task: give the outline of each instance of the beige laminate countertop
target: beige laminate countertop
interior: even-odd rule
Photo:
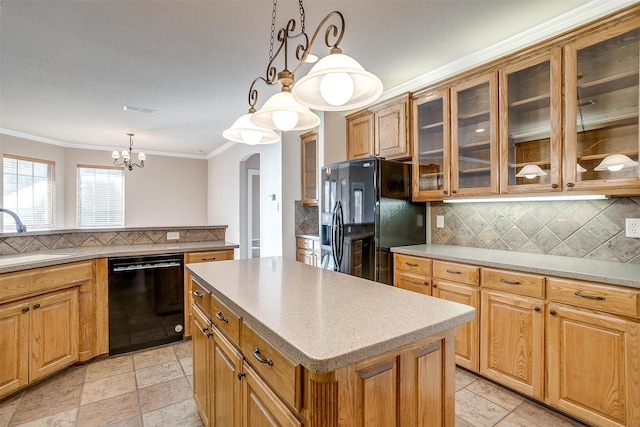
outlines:
[[[473,264],[481,266],[499,268],[559,277],[591,281],[609,284],[640,288],[640,265],[569,257],[514,252],[488,249],[471,248],[451,245],[431,245],[424,244],[391,248],[392,252],[429,258]]]
[[[55,265],[98,258],[126,256],[146,255],[200,251],[221,250],[238,248],[237,244],[224,241],[206,241],[204,242],[196,242],[174,243],[142,245],[126,245],[91,247],[82,247],[54,250],[45,250],[0,257],[0,274],[5,273]]]
[[[243,317],[243,321],[253,328],[266,339],[312,372],[329,372],[449,329],[474,319],[474,308],[422,295],[363,279],[314,267],[279,257],[188,264],[187,268],[198,282]]]

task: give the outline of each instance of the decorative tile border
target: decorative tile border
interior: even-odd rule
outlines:
[[[14,234],[4,237],[0,237],[0,255],[11,255],[42,250],[59,249],[68,249],[78,247],[95,247],[106,246],[196,242],[225,240],[226,226],[214,227],[174,228],[131,229],[113,230],[44,232],[43,234],[31,233],[24,235]],[[166,236],[169,231],[180,231],[180,240],[167,240]]]
[[[640,264],[640,239],[625,237],[625,218],[640,218],[640,198],[612,198],[607,200],[582,201],[517,202],[446,204],[438,202],[431,203],[431,242],[435,244],[444,244],[522,252],[546,254]],[[445,227],[440,229],[435,227],[437,215],[444,215]]]

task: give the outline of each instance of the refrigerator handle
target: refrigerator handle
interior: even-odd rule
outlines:
[[[338,206],[340,202],[338,201],[335,205],[332,213],[331,232],[331,239],[330,243],[331,247],[331,253],[333,260],[334,267],[334,271],[338,271],[339,269],[337,258],[337,248],[336,243],[338,239],[338,216],[337,212],[338,210]]]
[[[340,271],[342,261],[343,257],[344,247],[344,218],[343,214],[342,205],[340,201],[338,201],[337,206],[337,210],[336,214],[337,218],[337,232],[336,255],[336,263],[337,267],[336,271]]]

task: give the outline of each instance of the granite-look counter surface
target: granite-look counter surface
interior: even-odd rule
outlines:
[[[506,251],[465,247],[450,245],[422,245],[395,247],[390,250],[397,253],[484,266],[539,274],[544,275],[591,281],[609,284],[640,288],[640,265],[569,257]]]
[[[278,257],[188,264],[187,268],[196,280],[243,318],[243,322],[255,329],[262,336],[312,372],[329,372],[449,329],[473,319],[474,309],[467,306],[407,291],[356,277],[321,269]]]
[[[238,248],[237,244],[220,240],[214,241],[138,245],[101,246],[97,247],[82,247],[54,250],[43,250],[16,255],[4,256],[0,257],[0,274],[34,268],[51,266],[61,264],[98,258],[125,256],[148,255],[167,253],[174,253],[198,251],[223,250]]]

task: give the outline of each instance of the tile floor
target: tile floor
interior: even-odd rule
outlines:
[[[86,365],[71,367],[49,379],[7,400],[0,402],[0,427],[23,426],[91,427],[95,426],[146,427],[203,426],[192,398],[191,379],[192,369],[190,340],[178,343],[140,352],[94,361]],[[583,426],[575,422],[492,383],[459,368],[456,373],[456,427],[488,427],[492,426],[509,427],[550,427]]]

